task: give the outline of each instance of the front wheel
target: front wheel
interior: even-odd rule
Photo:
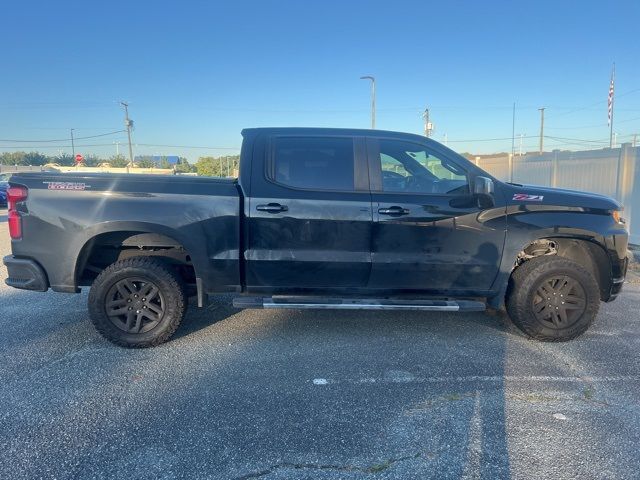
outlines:
[[[552,342],[567,341],[577,337],[586,331],[593,322],[598,312],[600,300],[600,293],[598,283],[590,271],[578,263],[565,258],[554,256],[543,256],[529,260],[515,270],[511,277],[506,300],[507,311],[514,324],[529,336],[535,339]]]
[[[175,273],[161,260],[149,257],[134,257],[116,262],[103,270],[93,283],[89,295],[88,306],[91,319],[98,332],[113,343],[126,347],[137,348],[156,346],[168,340],[178,327],[184,316],[187,302],[181,282]]]

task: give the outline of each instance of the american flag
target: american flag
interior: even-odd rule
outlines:
[[[608,126],[610,126],[611,125],[613,110],[614,88],[615,68],[615,65],[611,76],[608,98]]]

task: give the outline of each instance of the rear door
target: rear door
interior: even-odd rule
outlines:
[[[368,168],[363,139],[349,136],[293,135],[274,135],[257,140],[251,176],[251,195],[247,204],[248,224],[246,255],[247,264],[246,282],[249,290],[288,291],[312,289],[328,290],[366,286],[371,266],[370,244],[373,218],[368,179]]]
[[[397,289],[437,292],[488,290],[498,271],[504,242],[506,225],[504,206],[492,208],[478,206],[478,199],[469,193],[473,173],[449,151],[421,143],[395,138],[367,138],[370,166],[374,222],[372,244],[372,270],[369,284],[370,288]]]

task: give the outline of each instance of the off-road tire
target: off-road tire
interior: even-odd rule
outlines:
[[[573,339],[581,335],[590,327],[598,313],[600,298],[599,286],[592,272],[577,262],[557,256],[542,256],[528,260],[514,271],[510,280],[506,298],[507,313],[514,324],[531,338],[547,342],[561,342]],[[584,298],[584,307],[571,314],[575,318],[568,318],[568,310],[564,310],[566,321],[565,327],[559,316],[552,314],[548,321],[539,318],[551,311],[563,308],[564,303],[558,303],[562,299],[555,300],[554,291],[559,297],[563,290],[562,286],[556,288],[552,286],[555,278],[563,279],[567,278],[580,285],[571,291],[579,293],[572,296],[573,307],[581,304],[576,298],[583,294]],[[540,295],[541,292],[553,292],[546,298]],[[534,304],[538,311],[542,306],[542,311],[536,314]],[[557,324],[551,325],[556,319]]]
[[[97,331],[108,340],[120,346],[130,348],[141,348],[157,346],[168,340],[174,333],[183,319],[187,304],[185,289],[176,273],[163,261],[153,257],[135,257],[115,262],[100,273],[93,283],[89,293],[88,303],[89,315]],[[151,285],[157,288],[156,299],[142,303],[143,298],[128,299],[121,292],[121,286],[133,282],[133,289],[124,289],[125,295],[140,285],[140,293]],[[146,319],[147,325],[135,331],[135,324],[128,330],[130,312],[137,318],[136,310],[142,312],[143,307],[145,310],[139,323],[143,325]],[[145,314],[151,314],[160,320],[151,320],[142,317]],[[120,317],[113,314],[118,309],[126,310]],[[119,322],[111,318],[122,318],[126,324],[119,326]],[[118,302],[117,308],[111,305]],[[120,309],[119,303],[124,303]],[[162,314],[157,313],[160,309]]]

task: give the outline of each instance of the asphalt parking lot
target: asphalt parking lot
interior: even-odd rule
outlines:
[[[638,478],[640,434],[640,284],[632,282],[617,301],[603,306],[598,321],[586,335],[567,344],[544,344],[523,338],[503,317],[484,314],[427,314],[415,312],[241,311],[230,307],[230,298],[219,298],[205,310],[191,308],[175,339],[158,348],[131,351],[111,345],[95,332],[86,314],[87,292],[77,295],[21,292],[0,285],[0,478],[155,478],[272,479],[581,478],[612,479]],[[0,212],[0,254],[9,253],[5,210]]]

